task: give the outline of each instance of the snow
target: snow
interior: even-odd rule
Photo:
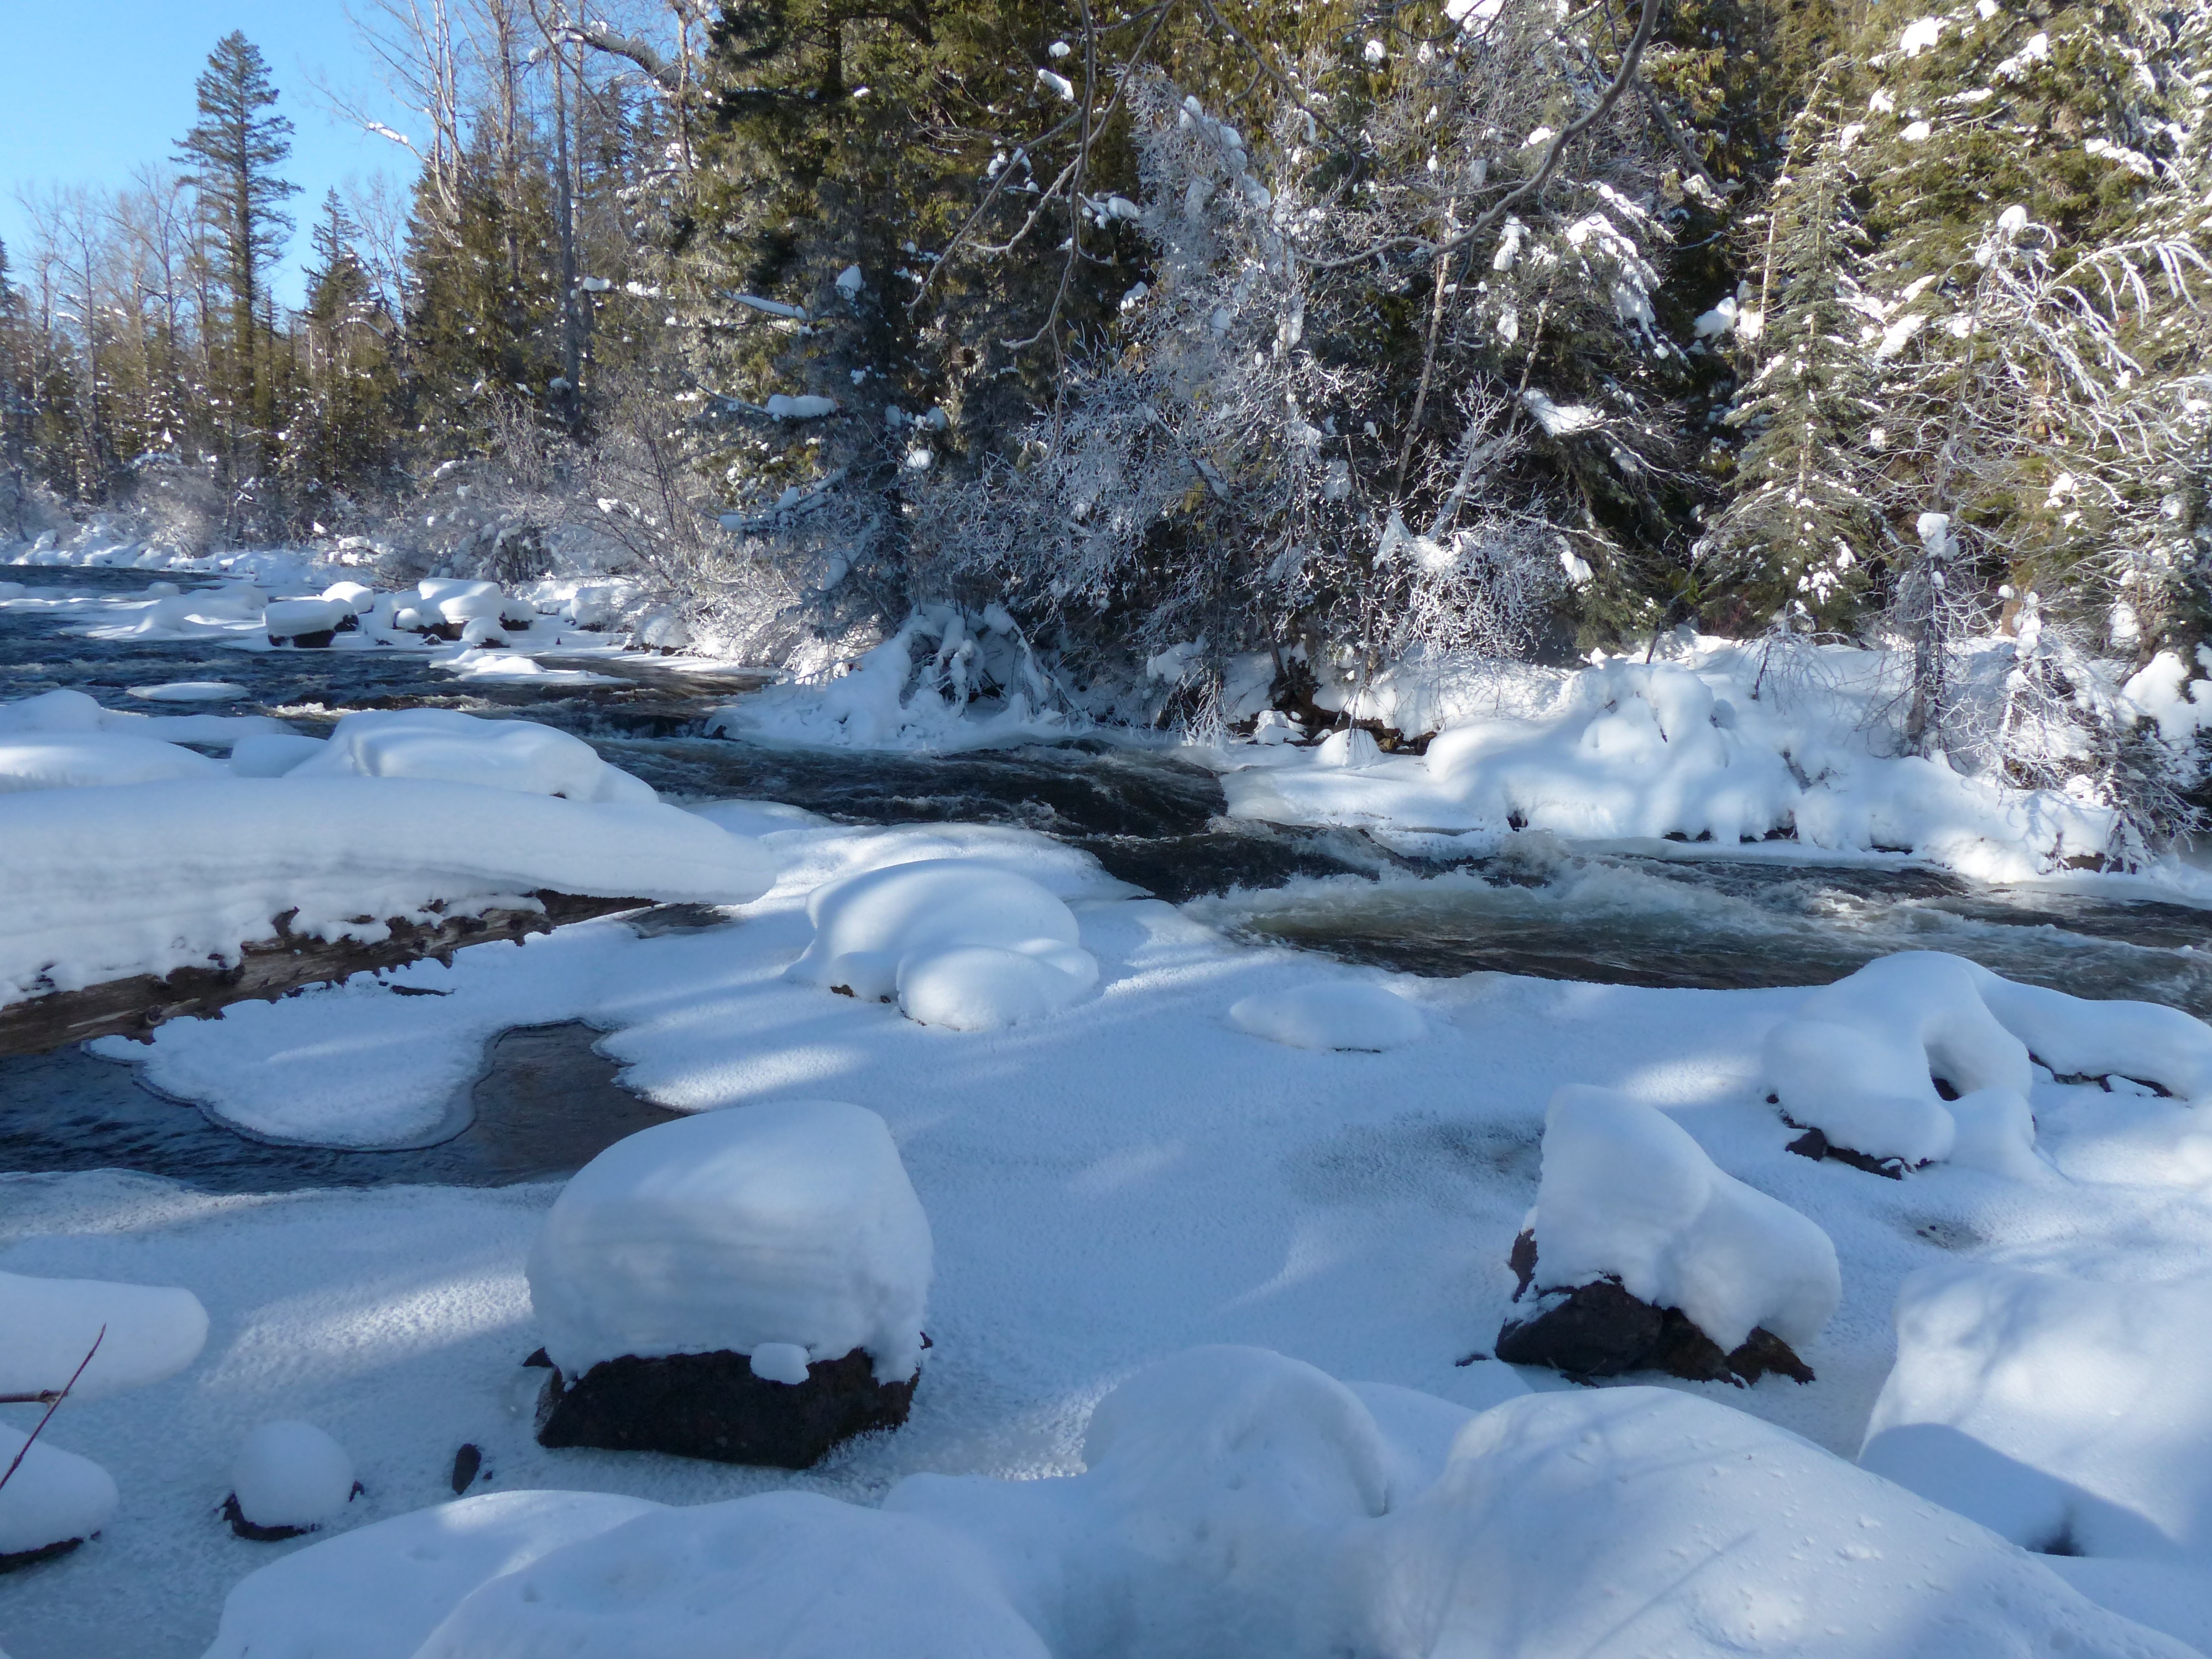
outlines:
[[[199,1357],[210,1328],[206,1310],[190,1290],[79,1279],[41,1278],[0,1271],[0,1329],[7,1337],[0,1350],[0,1394],[30,1394],[62,1389],[76,1378],[69,1398],[78,1401],[101,1399],[149,1385],[185,1370]]]
[[[774,394],[768,398],[764,405],[766,411],[772,418],[801,421],[822,418],[836,413],[838,406],[834,399],[823,396]]]
[[[1244,998],[1230,1007],[1228,1020],[1239,1030],[1287,1046],[1309,1049],[1381,1052],[1419,1041],[1427,1035],[1426,1023],[1412,1003],[1380,985],[1350,980],[1330,980]]]
[[[750,1371],[762,1379],[794,1386],[808,1381],[810,1358],[805,1346],[791,1343],[771,1342],[757,1345],[749,1356]]]
[[[1775,1026],[1765,1040],[1765,1079],[1791,1121],[1821,1129],[1832,1142],[1870,1156],[1917,1164],[1945,1158],[2021,1180],[2040,1176],[2027,1100],[2035,1061],[2061,1076],[2124,1076],[2158,1085],[2188,1100],[2212,1095],[2212,1028],[2175,1008],[2141,1002],[2084,1000],[2047,988],[2015,984],[1962,958],[1936,952],[1900,952],[1806,996],[1795,1017]],[[1947,1103],[1934,1086],[1940,1077],[1961,1097]]]
[[[247,687],[233,682],[201,680],[166,683],[128,688],[129,695],[143,699],[169,702],[201,702],[233,700],[248,696]]]
[[[22,1455],[22,1461],[0,1492],[0,1556],[19,1553],[97,1534],[115,1513],[119,1499],[114,1480],[97,1463],[62,1449],[43,1436],[24,1452],[27,1432],[0,1423],[0,1470]]]
[[[1364,1554],[1376,1612],[1370,1652],[1543,1656],[1619,1651],[1683,1659],[1784,1653],[1802,1659],[1989,1659],[2045,1651],[2178,1656],[2184,1650],[2097,1610],[2032,1558],[1789,1434],[1717,1405],[1657,1389],[1629,1388],[1534,1395],[1484,1413],[1461,1435],[1442,1480],[1379,1526]]]
[[[771,880],[772,861],[759,846],[669,806],[576,802],[425,778],[298,776],[222,778],[0,793],[0,884],[13,898],[0,922],[0,997],[13,998],[216,961],[235,962],[242,945],[274,937],[274,917],[289,913],[295,934],[383,939],[388,917],[428,918],[434,902],[459,915],[472,904],[527,905],[538,890],[652,900],[739,902],[758,895]]]
[[[1840,1270],[1834,1244],[1815,1222],[1719,1170],[1687,1131],[1650,1105],[1605,1089],[1574,1085],[1556,1092],[1547,1112],[1541,1180],[1532,1221],[1538,1248],[1536,1288],[1569,1290],[1610,1276],[1646,1304],[1680,1309],[1723,1351],[1733,1351],[1761,1326],[1796,1347],[1812,1341],[1833,1316],[1842,1297]]]
[[[790,972],[791,978],[871,1001],[898,1000],[902,1012],[919,1023],[969,1031],[996,1030],[1060,1012],[1088,994],[1099,975],[1096,959],[1080,947],[1078,921],[1062,901],[1025,875],[965,860],[921,860],[866,872],[816,889],[807,902],[815,937]]]
[[[337,1517],[352,1500],[355,1485],[354,1465],[343,1449],[327,1431],[306,1422],[280,1419],[259,1425],[246,1436],[231,1469],[232,1492],[245,1519],[257,1526],[313,1528]]]
[[[557,1652],[568,1659],[622,1659],[648,1652],[657,1659],[714,1659],[742,1654],[771,1659],[847,1659],[854,1655],[900,1655],[902,1659],[1049,1659],[1050,1651],[1007,1602],[988,1557],[960,1537],[921,1518],[866,1509],[804,1492],[784,1492],[644,1516],[486,1583],[462,1602],[417,1651],[415,1659],[518,1659]]]
[[[2111,810],[2054,790],[2023,790],[1939,758],[1880,753],[1879,712],[1893,700],[1880,653],[1808,645],[1781,658],[1759,646],[1699,637],[1676,659],[1610,657],[1566,675],[1486,673],[1472,665],[1466,687],[1438,686],[1431,665],[1413,662],[1351,690],[1331,685],[1323,695],[1357,718],[1395,719],[1409,733],[1441,725],[1423,756],[1379,754],[1354,767],[1318,751],[1255,746],[1216,752],[1231,816],[1282,823],[1450,832],[1531,829],[1596,842],[1667,838],[1730,844],[1782,837],[1809,856],[1873,851],[1907,854],[1992,882],[2031,878],[2106,849],[2116,831]],[[1984,678],[2008,665],[2009,642],[1990,647]]]
[[[229,764],[234,775],[251,778],[270,778],[285,775],[325,749],[326,739],[288,732],[255,735],[240,738],[230,751]]]
[[[975,616],[950,605],[924,606],[885,640],[826,678],[800,678],[755,693],[711,714],[706,726],[710,735],[748,736],[761,740],[877,750],[949,750],[1067,736],[1075,721],[1048,703],[1053,688],[1012,617],[994,604]]]
[[[88,738],[101,735],[229,748],[245,736],[286,732],[284,722],[269,716],[156,715],[105,708],[86,694],[72,690],[58,690],[0,705],[0,742],[15,738]]]
[[[230,1589],[208,1659],[410,1659],[464,1596],[487,1581],[516,1571],[549,1553],[660,1509],[647,1500],[603,1493],[522,1491],[487,1492],[416,1510],[317,1541],[246,1575]]]
[[[77,737],[0,738],[0,793],[120,786],[222,775],[223,764],[173,744],[151,738],[100,732]]]
[[[602,760],[589,744],[566,732],[529,720],[492,720],[441,708],[358,712],[343,715],[332,730],[326,746],[287,775],[300,779],[347,776],[425,779],[591,802],[649,803],[658,798],[648,785]]]
[[[332,630],[355,613],[347,602],[339,599],[305,599],[270,601],[265,608],[262,621],[263,630],[273,640],[289,639],[302,635]]]
[[[529,1255],[531,1297],[549,1357],[571,1377],[623,1354],[650,1358],[793,1345],[819,1361],[866,1349],[880,1381],[903,1381],[917,1370],[932,1259],[930,1227],[883,1119],[866,1109],[836,1101],[780,1101],[669,1121],[629,1136],[599,1154],[564,1187]]]
[[[1869,1419],[1861,1464],[2030,1548],[2156,1560],[2212,1558],[2212,1279],[2198,1277],[2160,1283],[2112,1283],[1978,1262],[1921,1270],[1905,1280],[1896,1304],[1898,1358]]]

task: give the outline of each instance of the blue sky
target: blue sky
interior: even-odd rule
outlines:
[[[398,147],[341,125],[319,106],[307,83],[312,72],[349,91],[376,94],[383,118],[402,132],[413,131],[407,117],[384,106],[372,63],[357,45],[340,0],[0,0],[0,237],[14,250],[26,239],[27,221],[15,198],[21,186],[53,184],[123,186],[137,165],[163,161],[196,118],[193,84],[216,40],[236,27],[260,47],[281,94],[278,109],[295,124],[294,155],[286,174],[302,189],[291,205],[300,225],[277,287],[281,300],[299,301],[301,263],[309,251],[305,227],[329,187],[380,171],[410,178],[411,159]]]

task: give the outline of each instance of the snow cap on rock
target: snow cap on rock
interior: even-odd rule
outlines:
[[[330,1434],[312,1424],[294,1420],[276,1420],[258,1425],[245,1439],[232,1469],[232,1485],[240,1514],[253,1525],[264,1528],[313,1528],[342,1513],[354,1496],[355,1474],[351,1458]]]
[[[615,1358],[732,1352],[750,1355],[765,1345],[793,1345],[812,1359],[832,1360],[866,1348],[878,1381],[903,1381],[919,1364],[924,1306],[933,1265],[930,1228],[887,1127],[877,1114],[845,1103],[799,1100],[731,1108],[656,1126],[615,1143],[572,1178],[553,1206],[528,1258],[527,1279],[549,1358],[571,1378]]]
[[[1548,1107],[1534,1226],[1540,1287],[1569,1289],[1612,1276],[1632,1295],[1657,1308],[1678,1308],[1724,1352],[1736,1349],[1757,1326],[1797,1346],[1817,1336],[1841,1301],[1840,1272],[1833,1243],[1812,1220],[1720,1170],[1687,1132],[1662,1111],[1613,1091],[1575,1085],[1558,1091]]]

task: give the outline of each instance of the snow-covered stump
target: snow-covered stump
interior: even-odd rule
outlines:
[[[610,1146],[574,1178],[556,1202],[528,1261],[528,1279],[552,1370],[538,1403],[538,1438],[544,1446],[652,1450],[725,1462],[805,1468],[852,1437],[903,1423],[917,1382],[932,1249],[928,1225],[887,1128],[875,1114],[840,1102],[799,1102],[736,1108],[657,1126]]]
[[[1763,1053],[1769,1100],[1802,1134],[1790,1150],[1900,1178],[1906,1170],[1943,1160],[2018,1180],[2042,1175],[2027,1096],[2039,1063],[2063,1081],[2123,1077],[2185,1100],[2212,1095],[2212,1028],[2179,1010],[2146,1002],[2088,1000],[2008,981],[1974,963],[1941,952],[1899,952],[1814,992],[1767,1036]]]
[[[1604,1090],[1576,1086],[1559,1090],[1548,1109],[1538,1205],[1515,1244],[1510,1262],[1521,1280],[1514,1301],[1534,1291],[1534,1310],[1505,1322],[1495,1346],[1498,1359],[1590,1377],[1655,1369],[1689,1379],[1747,1383],[1771,1371],[1809,1383],[1814,1376],[1795,1351],[1823,1328],[1840,1301],[1840,1274],[1833,1243],[1813,1221],[1721,1171],[1686,1131],[1659,1110]]]

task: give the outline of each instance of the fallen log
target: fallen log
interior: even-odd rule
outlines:
[[[449,964],[454,951],[502,939],[515,942],[565,924],[651,906],[647,898],[585,896],[542,890],[534,895],[544,908],[503,908],[420,921],[392,918],[388,938],[372,943],[351,939],[324,939],[290,932],[291,911],[275,918],[276,939],[245,944],[235,966],[180,968],[164,976],[135,975],[70,991],[51,992],[0,1006],[0,1057],[41,1053],[102,1036],[123,1036],[149,1042],[149,1032],[171,1018],[218,1016],[227,1006],[247,1000],[274,1000],[309,986],[432,958]]]

